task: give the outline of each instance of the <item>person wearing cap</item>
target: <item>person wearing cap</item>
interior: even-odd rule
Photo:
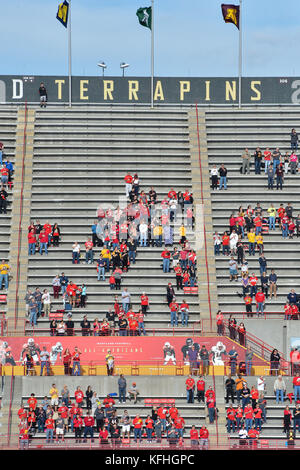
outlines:
[[[136,405],[137,401],[137,397],[139,394],[139,392],[136,387],[136,383],[134,381],[132,384],[132,389],[131,387],[128,391],[128,395],[131,402],[131,398],[134,398],[134,402]]]

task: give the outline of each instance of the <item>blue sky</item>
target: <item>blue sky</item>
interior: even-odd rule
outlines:
[[[221,13],[221,0],[155,0],[155,76],[236,76],[238,68],[238,31],[235,26],[224,22]],[[139,25],[136,15],[137,8],[150,5],[150,0],[72,0],[72,75],[96,75],[100,73],[97,62],[102,59],[107,65],[106,75],[121,75],[120,62],[125,61],[131,65],[125,74],[135,76],[148,76],[150,72],[150,31]],[[68,71],[67,64],[67,30],[55,19],[59,0],[10,0],[2,3],[1,14],[1,38],[0,50],[1,74],[32,75],[66,75]],[[300,0],[243,0],[243,76],[300,76],[299,46],[300,42]],[[238,0],[227,2],[238,4]]]

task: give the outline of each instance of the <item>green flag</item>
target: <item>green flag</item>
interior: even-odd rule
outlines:
[[[152,26],[152,7],[145,7],[143,8],[139,8],[136,13],[136,14],[138,17],[139,23],[143,26],[148,27],[150,30]]]

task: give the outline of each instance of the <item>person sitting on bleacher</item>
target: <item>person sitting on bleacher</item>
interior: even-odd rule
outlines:
[[[137,398],[140,393],[138,390],[135,381],[134,383],[133,381],[132,386],[129,390],[128,388],[128,396],[129,400],[134,399],[134,403],[136,404],[138,399],[139,398]]]

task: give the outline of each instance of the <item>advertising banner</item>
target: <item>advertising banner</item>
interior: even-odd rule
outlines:
[[[179,362],[189,364],[190,350],[198,351],[204,344],[210,355],[210,360],[213,365],[223,365],[228,359],[227,355],[234,344],[238,353],[238,362],[245,360],[245,348],[233,343],[229,338],[210,337],[120,337],[65,337],[13,337],[0,339],[0,358],[2,365],[20,365],[24,360],[27,352],[29,351],[35,363],[39,363],[40,352],[44,346],[50,354],[50,365],[61,365],[63,353],[67,347],[72,354],[76,345],[81,352],[81,362],[87,364],[92,361],[98,364],[105,364],[105,358],[109,350],[114,357],[116,365],[125,364],[136,362],[141,365],[155,364],[166,365],[175,365]],[[260,357],[255,357],[255,363],[260,364],[265,363]]]

